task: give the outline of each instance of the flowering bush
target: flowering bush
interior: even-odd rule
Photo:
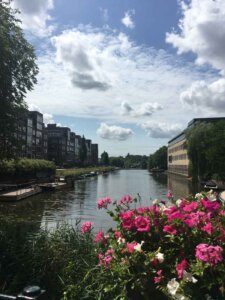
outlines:
[[[115,229],[109,229],[107,233],[101,231],[97,233],[95,240],[99,263],[99,267],[93,271],[91,287],[95,290],[95,295],[89,294],[94,299],[210,299],[225,299],[225,291],[224,287],[225,279],[225,255],[224,251],[225,241],[225,205],[217,200],[216,195],[211,192],[207,193],[201,193],[185,198],[180,199],[175,202],[171,192],[168,192],[168,202],[158,200],[154,200],[152,205],[147,207],[137,207],[137,200],[126,195],[117,202],[113,202],[107,198],[101,199],[97,204],[98,208],[104,208],[117,224]],[[112,202],[112,210],[108,208]],[[99,295],[97,291],[99,286]]]

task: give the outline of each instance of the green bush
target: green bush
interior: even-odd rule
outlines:
[[[1,160],[0,163],[0,175],[7,176],[14,176],[31,174],[34,175],[38,172],[42,171],[46,171],[54,173],[56,168],[54,163],[50,161],[40,159],[21,159],[17,160],[14,159],[10,160]]]

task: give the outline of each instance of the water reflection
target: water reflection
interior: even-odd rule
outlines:
[[[83,180],[76,181],[73,188],[53,193],[43,193],[17,203],[0,203],[0,217],[6,216],[12,220],[23,220],[32,222],[47,227],[54,227],[59,222],[65,221],[74,224],[80,219],[81,221],[90,220],[94,222],[96,230],[100,228],[107,228],[113,225],[111,220],[104,210],[98,210],[96,207],[96,201],[101,197],[109,196],[114,200],[118,200],[122,195],[129,194],[134,197],[140,194],[141,198],[141,203],[144,207],[150,205],[153,199],[166,199],[166,193],[168,188],[172,190],[176,199],[193,192],[193,188],[187,179],[175,175],[155,174],[151,174],[146,170],[120,170],[106,175],[101,175]]]
[[[200,189],[199,185],[193,185],[192,182],[185,177],[173,174],[168,174],[167,178],[168,184],[168,189],[169,189],[173,192],[175,199],[176,199],[187,196],[191,194],[195,194],[200,191]]]

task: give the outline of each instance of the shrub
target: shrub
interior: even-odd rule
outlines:
[[[110,229],[106,234],[98,233],[96,237],[99,266],[90,271],[79,285],[70,286],[64,299],[90,299],[201,299],[224,299],[225,265],[224,257],[225,235],[225,209],[224,204],[217,201],[216,195],[210,192],[197,194],[196,196],[179,199],[174,204],[172,196],[169,202],[159,201],[154,201],[154,204],[148,207],[136,207],[137,200],[127,196],[122,198],[119,202],[113,202],[113,210],[109,210],[106,204],[105,208],[117,224],[116,229]]]

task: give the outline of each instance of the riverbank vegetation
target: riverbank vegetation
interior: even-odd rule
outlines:
[[[27,159],[25,158],[23,159],[22,159],[0,160],[0,176],[4,179],[8,177],[11,178],[19,178],[19,177],[23,178],[23,177],[31,179],[36,177],[40,172],[46,173],[50,175],[54,175],[55,174],[55,170],[56,168],[54,163],[50,161],[39,159]]]
[[[225,181],[225,121],[221,120],[214,123],[207,123],[201,122],[192,127],[188,129],[186,133],[187,139],[187,148],[188,156],[191,162],[190,167],[190,173],[193,179],[193,180],[202,179],[213,179]]]
[[[106,232],[100,231],[94,234],[92,222],[86,221],[77,228],[64,224],[51,231],[32,228],[1,222],[0,235],[0,255],[1,259],[0,278],[1,291],[16,292],[29,284],[37,284],[48,291],[48,299],[72,300],[77,299],[132,299],[184,299],[224,299],[225,264],[224,255],[225,240],[224,236],[225,228],[225,205],[218,200],[216,195],[212,193],[201,193],[174,201],[171,191],[167,193],[168,201],[155,200],[151,206],[141,208],[139,200],[127,195],[114,202],[108,197],[98,200],[97,205],[98,209],[106,209],[117,225]]]
[[[67,169],[57,169],[56,171],[56,175],[59,176],[71,176],[78,177],[85,174],[89,174],[91,172],[97,172],[101,173],[113,171],[115,170],[115,167],[111,166],[101,166],[99,167],[87,167],[83,168]]]
[[[156,168],[158,169],[167,170],[167,148],[168,147],[164,146],[160,148],[152,154],[150,154],[148,161],[148,169],[152,169]]]
[[[112,166],[114,166],[127,169],[147,169],[147,165],[148,157],[145,155],[132,155],[128,153],[125,157],[120,156],[118,157],[109,157],[109,164]]]

